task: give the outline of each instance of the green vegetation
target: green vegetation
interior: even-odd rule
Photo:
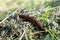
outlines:
[[[2,27],[0,27],[0,40],[60,40],[60,1],[56,0],[0,0],[0,22],[3,22],[1,23],[0,24]],[[31,23],[23,19],[21,19],[17,20],[16,15],[16,13],[18,13],[22,15],[28,15],[35,18],[38,22],[42,24],[42,25],[45,30],[46,31],[39,31],[39,29],[34,25],[32,24],[34,23]],[[14,14],[12,15],[10,17],[10,14]],[[17,10],[16,12],[14,11]],[[7,18],[6,20],[4,19]]]

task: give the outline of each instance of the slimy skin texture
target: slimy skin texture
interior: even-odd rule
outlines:
[[[43,26],[36,20],[32,17],[26,16],[28,15],[23,15],[17,14],[17,18],[19,21],[20,18],[25,19],[25,20],[31,22],[32,24],[33,22],[35,26],[36,25],[40,31],[44,31]]]

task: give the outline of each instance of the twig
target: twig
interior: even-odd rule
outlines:
[[[25,30],[19,39],[19,40],[23,40],[22,39],[25,33]]]
[[[32,35],[39,34],[45,32],[43,31],[38,31],[31,34]]]
[[[60,8],[60,6],[56,6],[58,7],[54,7],[49,9],[45,9],[42,11],[50,10],[57,9],[55,8]]]
[[[26,27],[24,28],[25,34],[25,36],[26,40],[28,40],[28,36],[26,32],[27,32]]]
[[[24,31],[20,38],[19,39],[19,40],[23,40],[22,39],[26,32],[25,27],[25,25],[23,29]]]
[[[0,24],[2,23],[11,16],[15,14],[17,11],[17,10],[21,9],[19,8],[17,9],[11,14],[1,21]]]

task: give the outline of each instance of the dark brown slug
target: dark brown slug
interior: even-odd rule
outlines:
[[[36,25],[40,31],[44,31],[44,29],[42,25],[43,24],[40,24],[37,20],[32,17],[25,15],[23,15],[17,14],[17,19],[19,20],[21,18],[26,20],[27,21],[31,22],[32,23],[33,21],[34,25]]]

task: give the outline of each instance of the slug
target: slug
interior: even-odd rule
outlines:
[[[34,25],[36,25],[40,31],[44,31],[44,29],[42,25],[35,19],[32,17],[25,15],[16,14],[18,20],[21,18],[26,20],[27,21],[32,22],[30,23],[34,23]]]

